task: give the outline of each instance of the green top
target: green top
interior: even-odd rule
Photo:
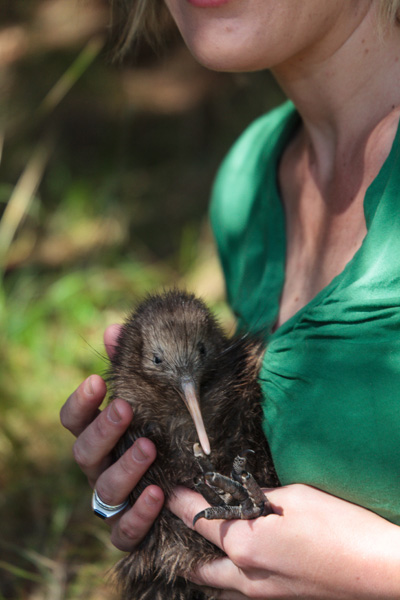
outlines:
[[[400,189],[400,134],[398,130],[392,149],[379,174],[367,191],[364,202],[367,234],[361,247],[342,272],[310,302],[274,332],[284,278],[285,254],[285,220],[277,183],[277,166],[284,148],[299,123],[299,117],[290,101],[256,121],[246,130],[225,159],[216,181],[211,208],[211,217],[226,279],[228,299],[239,320],[239,327],[266,331],[268,345],[260,376],[264,394],[264,430],[270,444],[277,472],[282,484],[305,483],[368,508],[400,526],[400,216],[398,193]]]

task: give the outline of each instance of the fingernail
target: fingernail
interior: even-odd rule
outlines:
[[[148,459],[148,455],[147,454],[143,448],[140,443],[141,442],[137,440],[134,444],[132,448],[132,454],[136,461],[142,462]]]
[[[111,421],[116,424],[120,422],[122,417],[121,416],[116,406],[115,400],[109,407],[108,416]]]
[[[92,396],[94,392],[92,382],[92,376],[89,376],[86,380],[84,386],[84,393],[88,396]]]
[[[146,496],[145,500],[147,505],[152,506],[159,504],[160,500],[158,497],[152,495],[150,491]]]

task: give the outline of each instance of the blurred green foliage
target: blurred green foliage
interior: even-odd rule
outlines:
[[[109,570],[120,554],[109,543],[107,528],[93,517],[90,510],[90,489],[71,457],[72,436],[59,425],[59,409],[71,391],[91,372],[103,373],[107,366],[101,336],[106,325],[121,320],[129,308],[149,291],[173,285],[183,285],[202,295],[230,327],[233,322],[223,300],[223,284],[207,222],[207,202],[215,171],[227,149],[247,123],[282,99],[268,74],[259,73],[248,76],[210,73],[195,64],[178,39],[173,39],[158,57],[145,47],[122,65],[113,65],[104,49],[108,23],[106,0],[86,0],[81,4],[64,0],[33,0],[7,3],[0,21],[0,157],[0,472],[0,599],[111,599],[113,591],[107,585]]]

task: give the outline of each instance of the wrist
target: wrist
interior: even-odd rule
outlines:
[[[400,596],[400,527],[389,522],[380,517],[376,517],[376,523],[369,532],[368,540],[363,548],[359,548],[359,568],[354,570],[354,579],[355,589],[360,588],[365,592],[359,597],[377,600],[399,600]],[[358,598],[357,593],[354,598]]]

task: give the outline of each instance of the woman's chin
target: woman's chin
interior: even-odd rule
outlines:
[[[251,72],[265,69],[270,66],[264,57],[253,54],[247,53],[236,46],[227,48],[217,43],[195,43],[191,40],[185,40],[186,44],[196,61],[206,68],[211,70],[223,72]]]

